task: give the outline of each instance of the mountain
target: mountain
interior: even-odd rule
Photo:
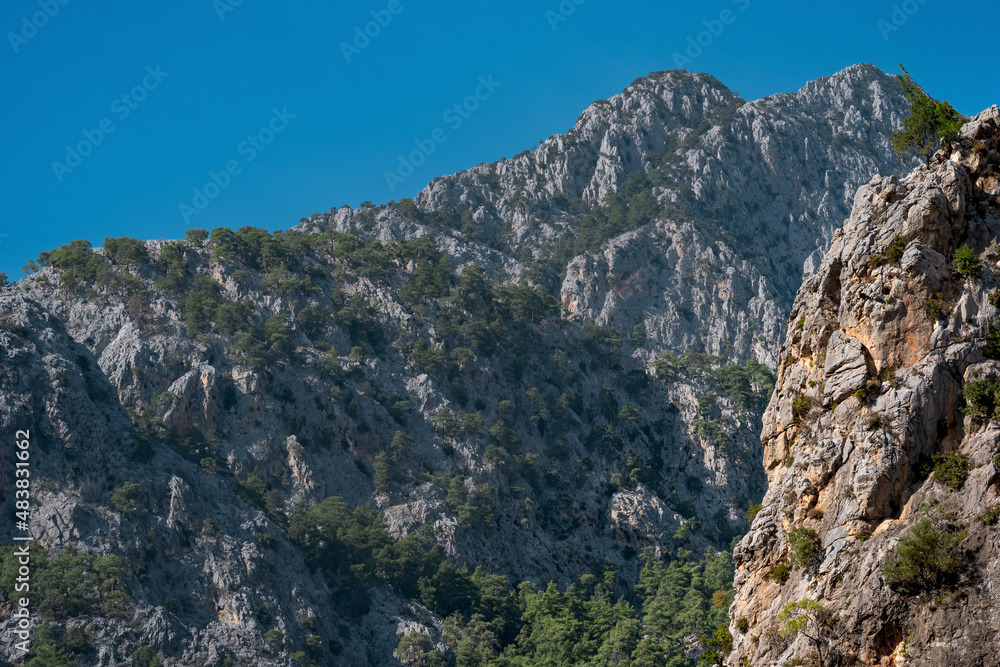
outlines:
[[[764,465],[770,482],[761,510],[735,552],[737,597],[730,612],[735,645],[728,664],[773,665],[821,654],[822,664],[903,665],[995,665],[998,647],[998,517],[1000,387],[1000,297],[997,247],[1000,230],[1000,111],[994,106],[967,123],[956,141],[904,178],[878,176],[858,191],[852,213],[815,274],[799,289],[780,356],[777,387],[764,417]],[[784,635],[786,618],[801,618],[806,609],[814,617],[799,634]]]
[[[621,94],[588,107],[571,130],[515,157],[436,180],[415,199],[316,213],[285,233],[252,228],[193,230],[180,242],[109,239],[97,250],[80,240],[40,255],[26,278],[0,293],[0,420],[6,432],[29,431],[34,624],[42,646],[85,664],[392,665],[400,636],[416,637],[408,648],[432,663],[476,633],[476,617],[487,618],[497,645],[516,641],[527,588],[506,599],[506,585],[591,581],[588,595],[629,600],[663,563],[685,563],[694,598],[728,586],[728,547],[747,528],[746,511],[766,490],[759,434],[788,311],[803,272],[812,273],[859,186],[895,168],[887,138],[908,108],[899,83],[870,66],[858,65],[792,93],[746,103],[708,75],[666,71],[637,80]],[[15,627],[15,548],[4,548],[2,630]],[[14,477],[0,478],[0,508],[10,516],[19,508]],[[673,640],[669,650],[688,661],[698,642]],[[718,605],[685,628],[701,629],[723,611]],[[16,451],[0,450],[4,470],[14,469]],[[6,644],[0,658],[20,659]],[[471,622],[456,631],[451,615]]]

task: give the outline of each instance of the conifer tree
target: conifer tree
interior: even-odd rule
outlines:
[[[896,75],[903,88],[910,105],[910,116],[903,121],[904,128],[891,136],[892,148],[898,159],[902,160],[911,155],[921,156],[927,165],[942,141],[950,141],[956,137],[966,118],[945,101],[931,98],[912,78],[904,67],[900,65],[903,75]]]

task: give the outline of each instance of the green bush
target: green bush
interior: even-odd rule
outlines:
[[[392,467],[387,452],[379,452],[374,456],[373,467],[373,484],[377,493],[385,493],[389,491],[392,474]]]
[[[806,415],[807,416],[813,405],[811,400],[804,394],[800,393],[792,402],[793,423],[798,426]]]
[[[158,653],[149,647],[142,647],[133,652],[131,656],[132,665],[135,667],[162,667],[162,662]]]
[[[111,506],[120,513],[127,515],[133,513],[136,509],[134,503],[142,486],[138,483],[127,482],[115,489],[111,496],[110,501]]]
[[[996,308],[1000,308],[1000,289],[993,289],[988,296],[988,300],[991,305]]]
[[[962,392],[967,404],[965,411],[974,425],[981,426],[996,418],[1000,417],[1000,384],[985,380],[978,380],[967,383]]]
[[[924,311],[928,318],[934,322],[946,319],[951,313],[951,308],[949,304],[940,298],[935,297],[927,300],[924,304]]]
[[[908,243],[900,236],[896,235],[890,244],[885,247],[884,251],[873,255],[869,260],[869,265],[876,266],[881,266],[886,264],[895,265],[899,264],[905,252]]]
[[[159,269],[166,273],[164,277],[154,281],[154,288],[177,294],[181,294],[186,289],[188,277],[188,263],[186,257],[186,247],[181,243],[172,243],[164,246],[156,263]]]
[[[332,379],[337,379],[341,376],[343,369],[335,349],[332,347],[317,360],[317,365],[326,375]]]
[[[958,539],[948,531],[934,529],[931,517],[925,516],[912,526],[910,535],[901,539],[895,554],[883,564],[883,572],[890,587],[901,594],[912,595],[924,590],[931,590],[939,586],[959,570],[961,562],[956,552]]]
[[[274,358],[281,359],[290,357],[295,349],[292,340],[292,332],[290,327],[288,314],[283,313],[276,313],[266,320],[264,328],[265,343],[264,341],[264,350]]]
[[[280,649],[284,643],[284,634],[281,630],[275,629],[270,629],[265,634],[265,641],[276,649]]]
[[[953,263],[959,274],[965,277],[978,277],[981,273],[981,261],[971,246],[966,244],[956,250],[953,256]]]
[[[703,635],[699,638],[700,643],[708,649],[699,657],[699,663],[703,665],[723,665],[725,657],[731,652],[733,644],[733,639],[727,625],[723,624],[713,632],[711,636]]]
[[[181,305],[182,318],[187,326],[189,335],[206,331],[210,322],[214,319],[217,309],[221,303],[220,292],[220,286],[212,279],[199,275],[195,280],[191,291]]]
[[[995,321],[991,321],[987,329],[984,339],[985,339],[984,354],[988,359],[1000,360],[1000,322]]]
[[[297,662],[303,667],[316,667],[316,663],[309,658],[307,654],[303,651],[298,651],[290,653],[290,657]]]
[[[53,266],[61,272],[59,288],[69,291],[74,291],[83,285],[92,290],[105,287],[112,281],[112,271],[106,262],[94,253],[90,241],[78,239],[50,251],[44,251],[39,254],[38,263],[41,267]]]
[[[786,563],[782,562],[774,566],[768,574],[769,577],[774,581],[780,584],[786,583],[790,576],[792,568]]]
[[[819,555],[820,542],[814,530],[801,526],[792,529],[789,535],[789,545],[790,549],[789,564],[796,569],[810,566],[815,563]]]
[[[1000,503],[995,503],[992,507],[979,516],[978,520],[982,523],[988,526],[995,526],[1000,520]]]
[[[138,266],[149,261],[148,251],[144,242],[134,238],[126,237],[114,238],[106,237],[103,246],[106,254],[112,263],[122,266]]]
[[[958,452],[948,452],[944,453],[937,453],[933,455],[935,479],[956,490],[961,488],[968,477],[971,465],[966,455]]]
[[[752,523],[755,518],[759,512],[763,509],[762,503],[751,503],[746,513],[747,521]]]
[[[895,265],[899,264],[905,252],[908,243],[900,236],[896,235],[886,249],[885,254],[886,261],[890,264]]]
[[[321,336],[332,318],[331,313],[322,307],[315,305],[311,305],[301,310],[296,317],[297,324],[310,339],[314,339]]]
[[[252,329],[252,316],[254,311],[252,302],[247,298],[236,302],[220,304],[216,307],[213,314],[215,332],[234,337],[238,331],[247,331]]]
[[[403,637],[397,646],[396,655],[398,660],[407,667],[447,667],[448,662],[441,653],[434,649],[428,635],[424,633],[414,632]]]
[[[185,241],[195,246],[200,247],[206,242],[210,234],[207,230],[199,228],[192,229],[187,229],[186,234]]]
[[[267,548],[276,548],[279,542],[274,533],[268,532],[255,532],[254,534],[256,542],[261,546]]]

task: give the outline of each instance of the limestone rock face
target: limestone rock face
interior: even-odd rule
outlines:
[[[753,358],[775,368],[784,320],[804,274],[814,273],[836,229],[850,213],[854,192],[874,176],[899,169],[887,139],[907,114],[908,104],[896,79],[864,63],[810,83],[798,91],[745,102],[711,75],[681,71],[658,72],[639,79],[618,95],[587,107],[570,131],[552,137],[514,157],[435,179],[415,199],[420,210],[441,214],[445,224],[415,223],[400,209],[340,209],[310,217],[300,228],[364,232],[384,239],[415,236],[432,230],[443,235],[442,244],[462,264],[472,262],[558,292],[569,315],[626,332],[643,323],[648,333],[645,354],[661,350],[702,349],[737,363]],[[559,248],[580,234],[585,214],[639,175],[663,211],[635,230],[613,235],[602,248],[566,258]]]
[[[1000,426],[990,398],[985,413],[977,413],[973,399],[962,393],[972,383],[1000,379],[996,342],[1000,278],[998,274],[1000,110],[993,106],[966,123],[959,138],[903,179],[876,177],[858,191],[853,212],[834,239],[818,271],[799,289],[780,356],[777,387],[763,419],[764,463],[769,482],[762,509],[736,550],[736,598],[730,610],[734,647],[727,664],[778,665],[815,654],[816,647],[804,638],[783,637],[779,614],[790,603],[811,597],[831,610],[832,622],[822,646],[825,664],[898,665],[992,665],[1000,649],[1000,563],[997,559],[1000,533],[983,518],[1000,498]],[[957,543],[952,553],[964,564],[956,576],[926,590],[893,589],[882,566],[895,561],[898,544],[924,516]],[[819,545],[814,564],[794,570],[784,584],[769,575],[792,555],[788,535],[798,527],[814,531]],[[927,476],[941,452],[967,457],[968,479],[949,477],[942,466]],[[957,248],[969,245],[982,265],[962,276],[952,259]]]

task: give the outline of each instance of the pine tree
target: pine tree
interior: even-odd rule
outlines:
[[[904,128],[891,136],[892,150],[901,161],[909,155],[922,156],[928,165],[940,142],[953,140],[964,123],[966,118],[945,101],[932,98],[912,79],[906,69],[900,64],[903,74],[897,76],[911,105],[909,117],[903,121]]]

